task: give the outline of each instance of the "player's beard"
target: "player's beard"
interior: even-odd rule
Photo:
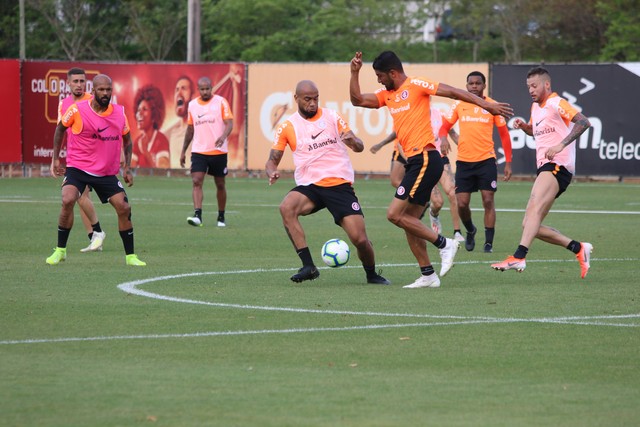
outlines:
[[[301,114],[301,115],[307,119],[311,119],[312,118],[317,114],[318,110],[317,108],[314,110],[306,110],[301,108],[299,109]]]
[[[111,97],[109,96],[104,96],[99,98],[97,97],[96,96],[96,101],[102,108],[106,108],[109,106]]]

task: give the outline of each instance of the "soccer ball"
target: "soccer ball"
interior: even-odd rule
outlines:
[[[348,261],[350,257],[350,249],[347,243],[340,239],[332,239],[323,244],[321,255],[322,259],[327,266],[332,267],[339,267],[345,265]]]

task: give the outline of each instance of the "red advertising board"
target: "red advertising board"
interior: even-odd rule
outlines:
[[[131,130],[132,141],[137,141],[142,132],[136,119],[136,96],[152,86],[158,89],[162,95],[160,102],[155,104],[158,110],[164,110],[163,119],[157,130],[166,136],[170,144],[170,160],[172,168],[179,168],[179,158],[186,126],[186,117],[183,113],[189,100],[198,97],[197,82],[200,77],[206,76],[212,80],[215,93],[227,99],[232,108],[234,116],[234,129],[229,138],[228,169],[244,169],[246,83],[245,78],[245,65],[240,63],[222,64],[177,64],[60,62],[24,61],[22,73],[23,101],[23,154],[25,163],[50,163],[59,101],[71,94],[66,82],[66,71],[73,66],[85,69],[88,81],[87,91],[91,90],[91,79],[98,74],[106,74],[113,80],[113,102],[124,106]]]
[[[21,138],[20,134],[21,130],[20,113],[20,61],[16,59],[11,60],[5,59],[0,59],[0,74],[4,83],[0,87],[0,97],[3,101],[0,105],[0,116],[4,118],[6,125],[4,129],[4,133],[0,147],[0,163],[17,163],[21,162]]]

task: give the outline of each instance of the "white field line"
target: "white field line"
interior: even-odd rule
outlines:
[[[221,272],[199,272],[162,276],[122,283],[117,287],[130,294],[166,301],[231,308],[291,312],[313,314],[350,315],[407,318],[416,318],[439,319],[435,322],[388,324],[377,324],[343,327],[334,327],[294,328],[270,330],[218,331],[177,334],[159,334],[48,338],[40,338],[17,340],[0,340],[0,345],[32,344],[144,339],[165,339],[274,334],[309,333],[316,332],[335,332],[397,328],[507,323],[547,323],[567,325],[623,327],[640,327],[640,324],[632,323],[607,322],[607,320],[640,319],[640,313],[636,314],[532,318],[502,318],[475,316],[435,315],[425,314],[321,310],[283,307],[260,306],[219,303],[166,296],[138,289],[138,286],[154,282],[190,277],[211,275],[243,274],[293,271],[297,269],[270,269],[236,270]],[[639,261],[636,259],[601,259],[598,261]],[[415,264],[384,264],[384,266],[391,267],[413,266]],[[566,262],[562,260],[540,260],[537,262]],[[474,261],[463,262],[470,265]]]
[[[604,214],[611,215],[640,215],[640,211],[618,211],[596,210],[582,210],[552,209],[549,213],[568,214],[591,214],[600,215]],[[54,198],[42,200],[19,198],[4,198],[0,198],[0,203],[36,203],[40,204],[44,203],[59,204],[60,202],[58,198]],[[131,198],[132,201],[141,204],[161,204],[164,206],[191,206],[191,202],[177,203],[167,203],[163,201],[143,198]],[[233,206],[242,207],[260,207],[277,208],[279,204],[246,204],[238,203]],[[526,209],[512,209],[496,208],[496,212],[524,213]],[[389,206],[365,206],[364,209],[387,209]],[[483,212],[483,208],[472,208],[471,211]],[[441,211],[448,211],[449,207],[443,207]],[[239,211],[226,211],[231,213]]]

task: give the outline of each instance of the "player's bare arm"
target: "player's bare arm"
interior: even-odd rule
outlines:
[[[52,161],[50,169],[52,176],[63,176],[65,172],[65,168],[61,167],[59,157],[61,147],[67,128],[62,123],[58,123],[54,134],[53,147]]]
[[[516,118],[513,124],[514,129],[520,129],[530,136],[533,134],[532,127],[531,125],[518,118],[517,120]]]
[[[375,154],[376,153],[383,147],[389,143],[396,139],[397,135],[396,135],[395,131],[390,134],[384,139],[371,147],[370,148],[371,153]]]
[[[130,133],[125,134],[127,135],[123,135],[123,146],[124,158],[123,177],[129,188],[133,185],[133,176],[131,172],[132,146],[133,146]]]
[[[440,141],[440,151],[443,156],[447,156],[450,153],[451,149],[450,144],[447,137],[443,136],[444,137],[439,137]]]
[[[228,119],[224,120],[225,125],[225,129],[223,133],[218,139],[216,142],[216,147],[221,147],[232,131],[233,129],[233,119]]]
[[[355,134],[351,131],[341,133],[340,137],[342,141],[346,146],[350,148],[355,152],[362,152],[364,149],[364,145],[363,141],[359,138],[355,136]]]
[[[555,155],[563,150],[567,146],[580,137],[580,135],[588,129],[591,125],[587,117],[581,113],[577,113],[572,119],[573,127],[569,134],[557,145],[548,149],[544,156],[551,161]]]
[[[194,127],[192,124],[188,125],[185,134],[185,136],[182,149],[181,151],[180,162],[181,167],[185,168],[186,156],[186,151],[192,140],[194,135]]]
[[[440,83],[437,90],[436,95],[469,102],[477,105],[495,115],[501,115],[507,118],[513,116],[513,110],[509,103],[494,102],[490,102],[471,93],[465,90],[459,89],[443,83]]]
[[[269,185],[271,185],[277,181],[281,177],[277,169],[280,162],[283,156],[284,151],[279,150],[271,149],[268,159],[265,166],[266,173],[269,180]]]
[[[350,98],[352,105],[368,108],[378,108],[378,101],[376,96],[372,93],[362,94],[359,82],[359,72],[362,66],[362,52],[356,52],[350,64],[351,75],[350,76]]]

